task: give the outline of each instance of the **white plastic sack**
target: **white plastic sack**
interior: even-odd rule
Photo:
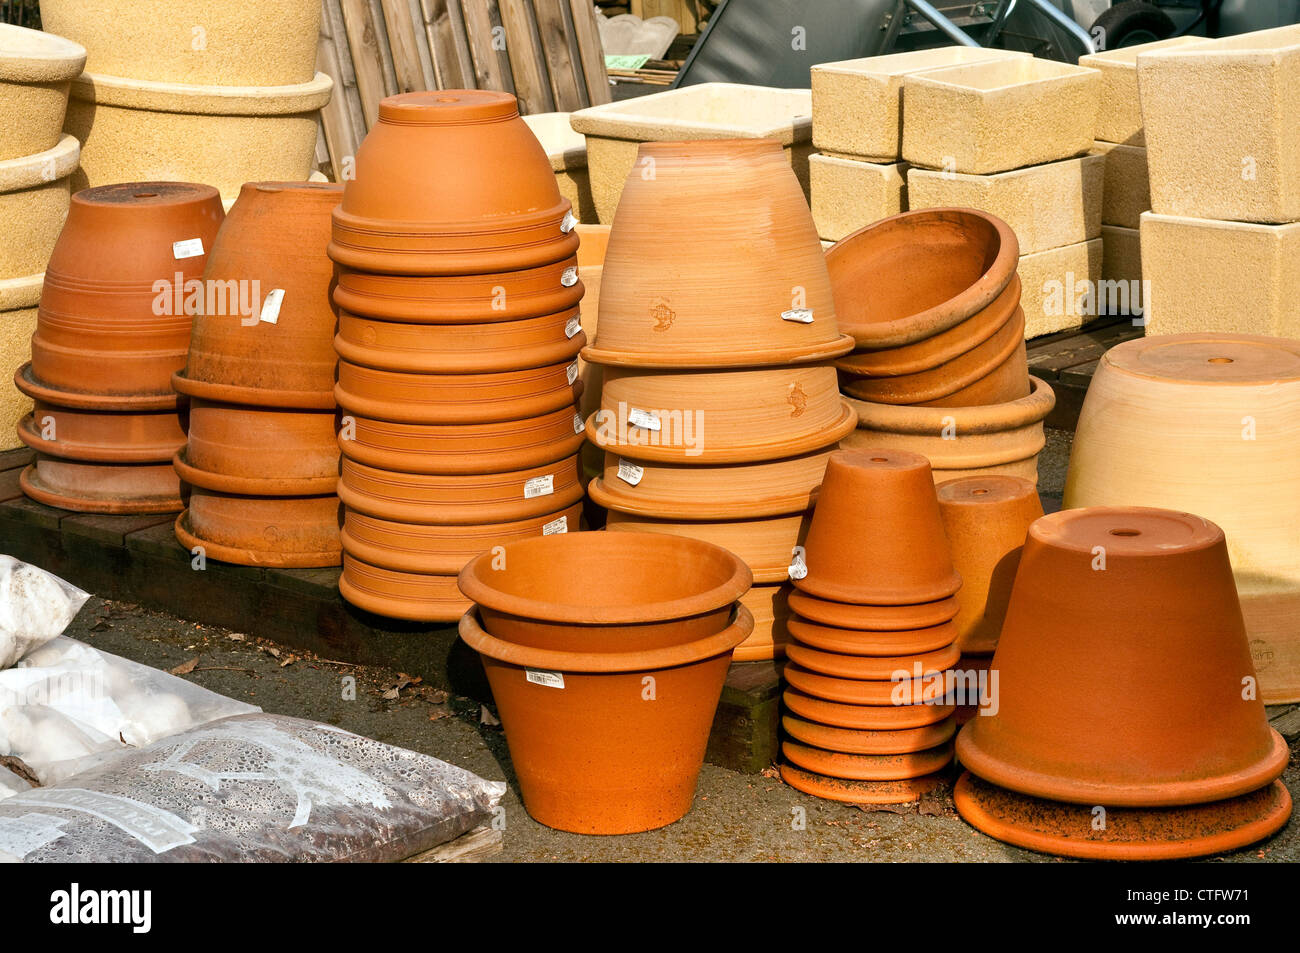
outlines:
[[[30,783],[5,767],[0,767],[0,800],[31,788]]]
[[[89,598],[88,594],[40,568],[21,562],[7,555],[0,555],[0,670],[10,667],[28,653],[61,634]]]

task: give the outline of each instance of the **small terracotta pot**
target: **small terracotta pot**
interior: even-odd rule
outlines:
[[[780,764],[779,769],[782,779],[795,789],[817,797],[850,804],[889,804],[914,802],[940,785],[944,779],[940,773],[909,779],[888,781],[861,781],[826,777],[786,764]]]
[[[295,568],[338,566],[341,560],[339,536],[339,501],[333,494],[318,496],[244,496],[221,493],[193,486],[188,499],[188,507],[175,521],[177,540],[190,551],[201,546],[207,556],[221,561],[244,565]]]
[[[790,660],[783,670],[784,677],[793,688],[822,699],[848,705],[891,707],[909,707],[937,701],[946,695],[941,672],[916,679],[903,679],[898,681],[850,679],[813,672]]]
[[[455,574],[439,574],[412,572],[388,569],[371,565],[354,556],[345,547],[342,559],[343,571],[339,579],[339,591],[344,600],[356,607],[380,616],[418,622],[455,622],[472,604],[461,595],[457,587]]]
[[[994,305],[1016,273],[1020,250],[1014,232],[999,218],[974,209],[936,208],[903,213],[878,221],[838,241],[826,254],[840,327],[854,337],[860,347],[880,349],[907,345],[932,337],[977,317],[984,309]]]
[[[919,677],[943,672],[957,663],[961,654],[955,645],[950,644],[930,652],[891,656],[874,656],[862,654],[850,654],[820,649],[803,644],[796,635],[787,652],[787,658],[808,671],[840,678],[880,681],[896,680],[902,676]]]
[[[1268,726],[1262,702],[1243,689],[1255,676],[1222,531],[1210,522],[1184,513],[1135,507],[1096,507],[1040,517],[1030,528],[993,665],[1000,673],[997,713],[972,719],[959,735],[958,756],[966,767],[989,782],[1023,793],[1072,803],[1151,807],[1192,804],[1238,796],[1262,787],[1279,777],[1290,756],[1285,740]]]
[[[611,509],[608,513],[606,529],[611,532],[642,532],[695,538],[720,546],[737,554],[753,571],[755,581],[766,584],[787,581],[794,547],[802,543],[808,529],[809,517],[806,512],[780,516],[720,521],[681,521],[631,515]],[[597,503],[603,505],[601,496],[593,486],[590,497]]]
[[[737,662],[760,661],[784,658],[790,635],[788,628],[789,614],[788,598],[793,588],[787,584],[781,585],[766,584],[753,586],[739,601],[750,611],[754,618],[754,628],[750,636],[736,648],[732,659]]]
[[[793,688],[788,688],[783,694],[783,703],[788,710],[804,718],[826,725],[858,730],[879,731],[904,731],[935,724],[952,716],[955,710],[953,705],[934,703],[903,705],[865,705],[830,701]]]
[[[590,834],[622,834],[658,828],[682,818],[691,807],[710,729],[734,648],[749,635],[753,622],[747,610],[737,606],[735,623],[717,634],[643,651],[587,652],[547,650],[514,644],[485,633],[471,612],[460,623],[460,636],[480,654],[500,715],[526,809],[534,819],[552,828]],[[647,686],[653,687],[653,701],[646,701]]]
[[[941,626],[957,616],[959,609],[958,600],[953,597],[928,603],[897,606],[881,606],[857,605],[820,599],[803,592],[795,591],[791,596],[791,609],[810,622],[826,626],[884,633]]]
[[[1028,528],[1044,512],[1034,485],[1020,478],[995,475],[947,481],[935,487],[954,566],[963,579],[959,612],[955,620],[959,644],[966,653],[990,654],[995,650]]]
[[[797,589],[824,599],[861,604],[892,606],[929,602],[950,597],[961,587],[961,578],[953,569],[928,462],[917,454],[891,450],[840,451],[831,456],[805,544],[807,575],[794,581]]]
[[[157,463],[168,459],[184,443],[185,433],[182,415],[176,411],[131,412],[91,411],[60,407],[36,401],[32,412],[18,423],[18,437],[29,447],[50,456],[89,462],[122,463]]]
[[[925,751],[872,755],[835,752],[787,741],[781,746],[784,757],[799,768],[829,777],[851,780],[877,781],[900,780],[931,774],[943,769],[951,761],[953,748],[950,742]]]
[[[179,479],[169,463],[131,464],[82,462],[38,454],[36,462],[28,466],[20,476],[20,487],[27,496],[41,503],[74,512],[116,514],[146,514],[175,512],[182,508]]]
[[[920,752],[945,744],[951,740],[956,730],[955,718],[950,717],[931,725],[911,729],[893,730],[866,730],[839,728],[805,720],[788,714],[782,717],[782,725],[788,735],[803,744],[826,750],[850,754],[887,755]]]
[[[931,627],[890,631],[876,631],[828,626],[812,623],[795,614],[788,623],[793,638],[809,648],[852,656],[874,657],[881,659],[904,656],[919,656],[925,653],[934,653],[953,645],[958,631],[950,621]],[[912,660],[908,658],[904,667],[910,669]]]

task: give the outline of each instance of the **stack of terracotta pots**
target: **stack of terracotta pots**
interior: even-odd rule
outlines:
[[[583,358],[604,368],[599,410],[587,419],[588,438],[605,451],[602,473],[589,485],[592,499],[608,509],[607,529],[691,536],[724,546],[746,559],[757,583],[747,601],[756,619],[755,634],[737,653],[737,659],[773,658],[788,639],[784,626],[787,577],[793,550],[805,536],[808,513],[830,453],[854,425],[854,414],[839,396],[832,360],[853,346],[838,328],[824,257],[803,193],[778,142],[749,139],[645,144],[623,191],[603,266],[598,331]]]
[[[339,452],[336,438],[333,265],[322,252],[330,237],[331,214],[342,196],[341,185],[267,182],[246,184],[219,232],[205,267],[186,368],[172,378],[176,390],[190,399],[188,442],[173,458],[177,473],[190,488],[188,507],[176,520],[177,538],[190,550],[200,547],[210,557],[239,564],[290,567],[334,566],[340,561],[337,485]]]
[[[14,384],[35,402],[34,411],[18,423],[19,438],[39,453],[20,479],[25,494],[41,502],[74,511],[104,513],[160,513],[181,510],[180,485],[170,459],[185,442],[184,404],[172,388],[171,375],[185,364],[191,330],[185,301],[191,282],[199,280],[225,214],[217,191],[209,186],[151,181],[84,190],[73,197],[67,221],[47,267],[35,334],[31,338],[32,360],[17,370]]]
[[[905,803],[936,787],[952,756],[956,723],[949,688],[960,653],[956,640],[957,593],[963,583],[950,557],[929,463],[919,455],[897,450],[852,450],[831,454],[806,543],[806,572],[796,574],[787,654],[782,777],[796,789],[821,797],[852,803]]]
[[[493,91],[445,91],[392,96],[381,103],[379,119],[358,152],[355,176],[334,213],[329,255],[338,265],[337,403],[344,413],[339,440],[343,458],[338,492],[345,506],[341,592],[354,605],[382,615],[421,621],[454,621],[469,605],[456,587],[456,574],[476,554],[513,539],[578,530],[583,490],[578,453],[582,443],[577,355],[585,340],[577,310],[583,293],[576,258],[579,241],[569,203],[561,198],[545,152],[519,116],[514,96]]]
[[[1016,273],[1019,246],[1014,232],[999,218],[973,209],[941,208],[902,213],[863,228],[834,245],[826,255],[841,325],[856,339],[856,351],[837,361],[842,388],[858,415],[858,429],[843,442],[848,447],[888,447],[922,453],[930,460],[937,481],[984,473],[1002,473],[1037,481],[1037,456],[1045,443],[1042,422],[1055,404],[1050,386],[1028,375],[1020,281]]]
[[[998,675],[997,706],[966,723],[957,741],[957,757],[968,770],[955,788],[956,807],[966,820],[992,837],[1035,850],[1084,858],[1165,859],[1205,855],[1244,847],[1281,829],[1291,813],[1291,797],[1279,778],[1290,760],[1286,740],[1269,727],[1259,695],[1223,532],[1215,524],[1191,514],[1138,507],[1091,507],[1044,516],[1030,528],[993,665]]]

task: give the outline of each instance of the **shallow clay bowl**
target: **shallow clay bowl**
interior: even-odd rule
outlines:
[[[787,663],[783,671],[786,681],[797,690],[827,700],[849,705],[902,707],[934,701],[945,696],[944,680],[940,674],[896,682],[877,680],[850,679],[822,674],[802,667],[792,660]]]
[[[797,636],[787,650],[789,659],[811,672],[849,679],[882,680],[896,680],[896,676],[918,677],[945,671],[960,660],[960,652],[955,643],[929,653],[899,656],[873,656],[844,654],[812,648],[801,643]]]
[[[949,621],[933,627],[906,630],[878,631],[840,628],[811,623],[796,614],[790,620],[791,634],[801,643],[811,649],[851,656],[889,657],[916,656],[920,653],[934,654],[955,644],[958,629]]]
[[[74,461],[38,454],[36,461],[23,470],[19,480],[21,489],[30,498],[46,505],[75,512],[113,514],[154,514],[175,512],[181,510],[180,481],[170,463],[117,464]]]
[[[857,605],[818,598],[797,590],[791,596],[791,608],[810,622],[831,627],[864,630],[880,633],[912,629],[933,628],[953,619],[959,611],[959,600],[954,596],[932,602],[908,605],[888,606]]]
[[[952,704],[884,705],[866,705],[843,703],[825,700],[793,688],[788,688],[783,694],[783,703],[788,710],[805,719],[830,726],[869,731],[898,731],[918,728],[937,723],[953,715],[956,708]]]
[[[955,718],[949,717],[932,725],[910,729],[888,730],[866,730],[842,728],[820,724],[787,714],[781,720],[787,734],[798,742],[824,750],[853,754],[899,754],[923,751],[944,744],[952,739],[957,727]]]
[[[188,507],[175,521],[177,540],[189,551],[201,546],[208,557],[242,565],[299,568],[338,566],[341,560],[339,536],[339,504],[336,496],[260,497],[221,494],[194,487],[189,494]]]

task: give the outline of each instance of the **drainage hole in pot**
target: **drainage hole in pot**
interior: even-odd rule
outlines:
[[[979,488],[972,490],[972,495],[985,495],[990,491],[986,488]]]
[[[1131,529],[1114,529],[1110,531],[1110,535],[1121,537],[1136,537],[1141,535],[1140,531]]]
[[[153,198],[158,197],[158,193],[152,192],[144,192],[140,193],[135,193],[133,198],[142,199]]]
[[[871,462],[879,463],[883,463],[888,462],[888,458],[884,457],[871,457]]]
[[[1224,364],[1230,364],[1234,362],[1233,359],[1225,357],[1208,358],[1208,363],[1221,365]]]

